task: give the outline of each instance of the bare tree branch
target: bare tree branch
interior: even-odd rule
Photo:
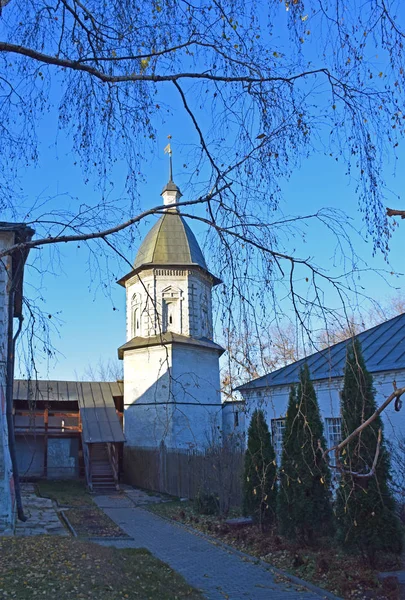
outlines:
[[[326,75],[327,79],[336,84],[342,83],[337,79],[325,68],[310,70],[286,77],[277,76],[271,77],[253,77],[248,74],[239,76],[214,75],[208,72],[192,72],[176,73],[165,75],[138,73],[131,73],[127,75],[111,75],[107,73],[81,62],[49,55],[35,50],[31,48],[20,46],[5,42],[0,42],[0,52],[4,52],[22,55],[33,59],[41,63],[67,68],[77,71],[82,71],[97,78],[105,83],[142,82],[151,82],[155,83],[164,82],[175,82],[182,79],[198,79],[228,83],[260,84],[268,82],[281,82],[289,84],[293,84],[296,80],[315,75],[320,74]],[[138,56],[132,56],[129,60],[137,60]],[[93,59],[97,62],[97,56]]]
[[[400,219],[405,219],[405,210],[390,209],[387,206],[386,213],[388,217],[399,216],[402,218]]]
[[[400,411],[400,406],[398,402],[402,395],[405,394],[405,387],[400,388],[396,388],[396,384],[394,381],[394,391],[380,406],[376,411],[347,437],[337,445],[323,451],[321,445],[320,440],[318,440],[318,447],[322,452],[323,459],[331,452],[335,452],[336,462],[335,468],[342,472],[358,478],[368,478],[374,475],[380,449],[381,441],[381,429],[379,429],[376,451],[372,467],[365,473],[359,473],[344,469],[341,463],[340,458],[341,451],[356,437],[367,427],[395,400],[396,405],[395,410]]]
[[[10,255],[21,250],[53,244],[65,243],[91,240],[98,239],[103,239],[110,235],[117,233],[139,222],[148,216],[160,213],[173,205],[160,205],[160,206],[144,211],[135,217],[108,229],[101,231],[97,231],[74,235],[64,235],[42,239],[33,240],[11,246],[6,250],[0,251],[0,258],[7,255]],[[230,187],[230,184],[226,184],[216,191],[203,198],[176,203],[173,207],[201,204],[206,203],[218,194]]]

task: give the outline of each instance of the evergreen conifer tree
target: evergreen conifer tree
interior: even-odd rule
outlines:
[[[338,534],[338,539],[343,547],[348,550],[357,550],[366,555],[373,565],[377,553],[384,550],[400,554],[403,546],[401,526],[395,512],[395,504],[388,485],[390,474],[390,461],[383,439],[382,441],[375,473],[371,478],[360,478],[346,472],[342,474],[337,495],[336,510]],[[345,438],[376,411],[375,392],[371,374],[367,371],[359,342],[355,339],[348,344],[344,377],[344,383],[341,397],[342,433]],[[379,429],[382,429],[382,421],[379,416],[342,450],[341,461],[345,471],[349,470],[353,473],[367,473],[372,466],[375,456]]]
[[[290,394],[283,440],[283,448],[280,475],[280,486],[278,498],[277,513],[281,533],[288,538],[311,544],[318,538],[333,531],[333,515],[331,506],[330,471],[318,445],[319,439],[322,449],[326,448],[323,432],[323,426],[320,416],[319,407],[307,364],[301,369],[298,389],[292,386]]]
[[[274,450],[271,441],[270,434],[263,411],[256,409],[253,414],[248,431],[247,449],[245,455],[243,497],[243,513],[252,517],[263,528],[265,524],[269,525],[274,521],[276,508],[277,487],[276,482],[277,469]]]

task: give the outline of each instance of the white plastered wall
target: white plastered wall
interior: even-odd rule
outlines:
[[[175,343],[167,345],[124,351],[124,424],[127,446],[157,447],[163,441],[167,447],[182,449],[192,448],[201,449],[206,447],[218,437],[222,425],[218,350]],[[126,334],[128,342],[135,337],[146,338],[170,331],[192,338],[212,338],[212,277],[197,268],[156,267],[142,271],[126,282],[127,320]],[[171,312],[166,312],[169,303]],[[168,314],[173,316],[168,322]]]
[[[178,344],[165,345],[126,351],[124,355],[124,428],[127,446],[156,447],[163,441],[168,448],[187,449],[201,449],[218,442],[221,426],[221,407],[218,352],[214,350]]]
[[[272,419],[283,418],[286,413],[289,398],[290,386],[279,386],[271,388],[263,388],[259,390],[251,390],[245,394],[249,421],[254,408],[262,408],[265,412],[269,424]],[[313,382],[318,401],[322,418],[340,417],[340,394],[343,384],[343,378],[335,378],[328,381]],[[376,392],[376,402],[378,407],[393,392],[393,382],[396,381],[397,387],[405,386],[405,369],[401,370],[373,374],[374,385]],[[395,412],[393,402],[382,414],[386,437],[399,439],[405,437],[405,407],[399,412]]]
[[[8,445],[8,434],[6,418],[6,372],[7,350],[8,316],[8,293],[10,281],[11,269],[11,263],[10,259],[0,259],[0,530],[10,527],[13,520],[14,506],[14,484],[12,474],[11,462]],[[0,232],[0,250],[4,250],[13,244],[14,240],[14,233],[8,232]]]
[[[172,397],[171,392],[171,379],[170,375],[172,359],[171,358],[171,346],[157,346],[149,348],[143,348],[126,351],[124,355],[124,429],[127,446],[156,447],[163,441],[166,443],[171,434],[170,430],[172,421],[171,408]]]
[[[173,396],[176,400],[176,406],[173,421],[171,447],[202,449],[219,442],[222,424],[221,417],[221,404],[219,366],[219,358],[217,350],[186,345],[174,344],[172,350],[173,354],[172,381]]]
[[[195,337],[206,337],[212,340],[212,311],[211,282],[210,278],[197,270],[180,268],[156,268],[146,270],[128,280],[126,284],[126,328],[127,342],[134,337],[147,337],[160,334],[164,331],[165,325],[162,313],[162,302],[164,298],[169,299],[172,293],[178,316],[170,329],[180,334]],[[139,329],[134,322],[134,314],[139,308]],[[204,328],[203,324],[204,320],[206,324]]]
[[[247,429],[246,422],[246,413],[245,402],[241,401],[229,401],[222,404],[222,435],[225,443],[232,443],[239,447],[244,447],[246,442],[246,433]]]
[[[247,413],[246,419],[246,431],[255,408],[261,408],[265,413],[270,432],[272,419],[284,418],[287,410],[290,386],[278,386],[272,388],[252,389],[244,393]],[[330,418],[340,417],[340,394],[343,384],[343,377],[323,381],[313,382],[320,409],[321,416],[323,420]],[[393,402],[381,414],[384,427],[384,440],[398,448],[398,442],[405,442],[405,405],[399,412],[395,411]],[[373,374],[374,385],[376,392],[376,403],[379,407],[391,394],[393,390],[393,382],[395,381],[398,388],[405,386],[405,368],[396,370]],[[394,459],[392,463],[393,472],[395,472],[396,466]]]

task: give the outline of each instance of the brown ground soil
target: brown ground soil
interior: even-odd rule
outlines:
[[[78,537],[127,537],[124,531],[109,518],[94,502],[91,495],[86,489],[84,483],[76,481],[44,481],[37,482],[37,489],[40,496],[50,498],[56,502],[59,507],[65,508],[64,512],[65,516],[75,531]]]

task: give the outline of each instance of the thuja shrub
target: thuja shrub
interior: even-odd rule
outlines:
[[[299,541],[306,544],[314,544],[318,538],[333,533],[333,514],[331,505],[330,472],[327,463],[323,457],[323,451],[326,447],[317,399],[306,363],[300,371],[300,381],[298,387],[291,388],[283,438],[283,447],[280,472],[280,486],[277,505],[277,513],[280,532],[290,539]]]
[[[263,411],[258,409],[254,411],[249,427],[247,445],[245,456],[243,487],[243,514],[250,516],[263,528],[272,524],[275,518],[277,491],[276,479],[277,471],[274,449],[271,442],[270,434]]]
[[[390,552],[401,554],[403,547],[403,530],[395,510],[395,502],[389,486],[390,478],[390,460],[383,437],[383,426],[381,418],[377,417],[373,422],[362,430],[342,451],[340,462],[343,470],[337,494],[336,509],[338,540],[343,548],[350,551],[357,551],[367,556],[370,562],[374,564],[378,552]],[[346,437],[368,419],[376,410],[375,391],[371,374],[367,371],[359,341],[355,339],[348,343],[341,403],[343,437]],[[379,432],[382,439],[374,473],[372,467],[376,454]]]

